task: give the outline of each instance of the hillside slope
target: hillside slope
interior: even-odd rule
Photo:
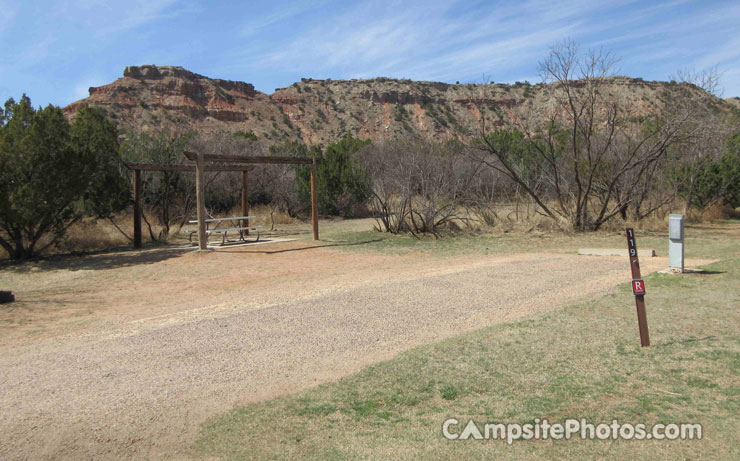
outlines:
[[[309,144],[323,144],[337,140],[347,133],[374,140],[390,139],[411,134],[442,140],[458,137],[466,138],[478,134],[483,116],[490,125],[504,125],[514,120],[519,110],[536,109],[544,104],[545,84],[452,84],[382,78],[362,80],[322,80],[304,79],[285,88],[278,88],[270,95],[258,91],[248,83],[207,78],[177,66],[128,66],[121,78],[105,86],[89,88],[90,96],[63,108],[70,118],[84,105],[103,108],[119,125],[122,130],[149,131],[171,123],[205,133],[224,131],[251,131],[270,142],[299,141]],[[609,97],[619,97],[633,115],[643,115],[661,110],[662,105],[662,91],[672,84],[665,82],[650,82],[628,77],[611,77],[603,81],[603,89]],[[715,97],[715,104],[728,108],[733,104]],[[694,86],[691,91],[702,91]]]

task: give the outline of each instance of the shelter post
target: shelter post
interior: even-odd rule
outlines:
[[[248,216],[249,207],[248,202],[248,193],[247,189],[248,173],[245,169],[242,172],[241,205],[241,216]],[[243,220],[241,224],[242,227],[249,227],[248,220]],[[250,234],[248,229],[244,231],[246,235]]]
[[[207,250],[207,241],[208,237],[206,233],[206,220],[205,199],[204,194],[205,184],[203,159],[202,154],[198,153],[195,158],[196,162],[196,191],[197,211],[199,247],[201,251]]]
[[[142,218],[141,199],[141,170],[135,168],[133,171],[134,207],[134,248],[141,248],[142,244],[142,239],[141,222]]]
[[[317,159],[313,157],[311,165],[311,176],[310,180],[311,190],[311,208],[312,216],[313,238],[315,240],[319,240],[318,214],[317,201],[317,189],[316,185],[317,165]]]

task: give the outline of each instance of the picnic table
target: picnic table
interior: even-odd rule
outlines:
[[[259,230],[263,226],[257,226],[241,225],[242,222],[247,223],[250,219],[254,219],[256,216],[240,216],[236,217],[214,218],[206,219],[206,235],[209,236],[212,234],[220,234],[222,237],[221,245],[223,246],[227,240],[227,232],[238,232],[240,240],[245,241],[245,235],[251,230],[255,230],[257,233],[257,237],[255,241],[259,241],[260,235]],[[182,231],[189,234],[189,241],[192,242],[192,236],[199,231],[196,229],[190,229]],[[217,227],[223,222],[230,222],[232,223],[230,227],[221,228]],[[190,220],[189,224],[197,224],[198,220]],[[215,228],[209,229],[209,224],[215,224]]]

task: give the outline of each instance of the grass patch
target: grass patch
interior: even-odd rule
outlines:
[[[431,236],[416,238],[407,234],[396,235],[372,230],[372,220],[363,220],[367,226],[357,227],[357,219],[344,222],[331,223],[322,230],[322,240],[331,243],[345,244],[337,248],[360,252],[403,253],[419,252],[455,255],[469,253],[490,254],[530,253],[549,252],[575,254],[579,248],[613,248],[626,249],[626,239],[624,231],[603,231],[590,233],[554,232],[461,233],[446,235],[438,240]],[[740,221],[726,221],[715,224],[687,225],[686,230],[686,258],[721,258],[736,249],[735,239],[740,233]],[[653,248],[659,256],[668,256],[667,226],[664,232],[636,230],[638,248],[644,249]]]
[[[652,346],[640,349],[633,298],[627,282],[605,296],[530,319],[486,328],[432,345],[416,348],[343,379],[301,393],[234,409],[205,423],[193,448],[194,456],[233,459],[451,459],[487,459],[600,458],[611,459],[738,459],[740,455],[740,334],[740,249],[736,232],[727,233],[725,228],[698,230],[686,249],[697,257],[724,257],[722,261],[705,267],[712,273],[671,276],[656,274],[647,278],[647,304]],[[441,423],[451,416],[461,421],[526,423],[542,417],[554,422],[569,418],[640,423],[697,422],[704,425],[704,439],[697,441],[588,441],[578,440],[516,442],[510,446],[500,441],[448,441],[441,436]],[[396,236],[374,243],[375,248],[421,248]],[[449,244],[443,251],[467,251],[478,247],[487,236]],[[622,244],[624,239],[606,235],[591,238]],[[511,243],[524,238],[513,236]]]

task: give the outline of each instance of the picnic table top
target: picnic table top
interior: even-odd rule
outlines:
[[[221,233],[230,231],[253,230],[258,230],[264,228],[264,226],[248,226],[246,227],[237,227],[223,228],[207,229],[205,232],[209,234],[214,233]],[[188,233],[193,234],[199,231],[196,229],[184,229],[182,233]]]
[[[238,217],[216,218],[206,219],[205,222],[208,223],[218,222],[229,221],[242,220],[255,218],[255,216],[242,216]],[[189,222],[190,224],[194,224],[198,222],[197,220],[190,220]]]

